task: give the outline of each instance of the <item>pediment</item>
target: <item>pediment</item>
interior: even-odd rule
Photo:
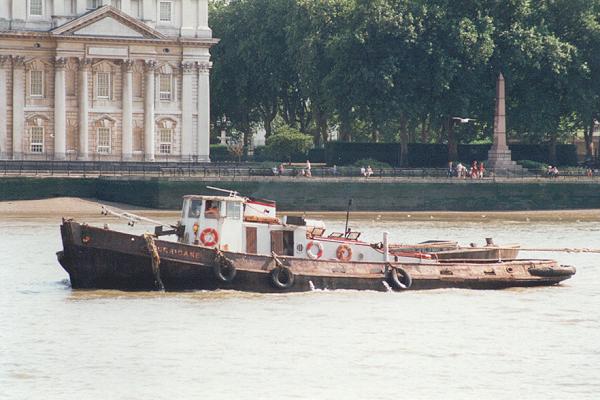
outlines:
[[[51,34],[62,36],[83,36],[106,37],[124,38],[147,39],[165,39],[164,35],[148,26],[142,22],[109,5],[106,5],[86,14],[52,30]]]
[[[127,37],[144,38],[144,35],[138,31],[108,16],[84,27],[78,30],[73,31],[72,34],[76,35],[93,36],[110,36]]]

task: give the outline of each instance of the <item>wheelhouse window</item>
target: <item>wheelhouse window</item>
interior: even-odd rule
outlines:
[[[192,200],[190,204],[190,206],[188,210],[188,217],[191,218],[196,218],[200,217],[202,209],[202,200]]]
[[[171,154],[172,150],[173,129],[170,129],[163,128],[159,130],[159,154]]]
[[[227,204],[226,210],[227,214],[227,217],[231,219],[240,219],[241,215],[241,203],[237,202],[228,201]]]
[[[163,101],[171,101],[172,97],[172,75],[170,74],[160,74],[160,100]]]
[[[44,138],[44,127],[30,127],[30,149],[31,153],[43,153],[44,145],[43,146]]]
[[[96,97],[99,99],[110,99],[111,87],[111,74],[107,72],[97,72],[97,90]]]
[[[172,22],[172,2],[168,1],[160,1],[159,4],[159,18],[160,22]]]
[[[32,16],[42,16],[43,14],[43,0],[29,0],[29,15]]]
[[[43,97],[44,93],[43,87],[44,83],[44,72],[40,70],[30,70],[30,97]]]
[[[98,140],[97,141],[97,153],[104,154],[109,154],[111,147],[111,128],[101,127],[97,131]]]
[[[205,203],[205,218],[209,218],[216,219],[219,217],[220,203],[220,201],[212,200],[206,200]]]

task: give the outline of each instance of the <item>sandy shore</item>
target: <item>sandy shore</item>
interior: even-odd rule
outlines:
[[[39,200],[5,201],[0,203],[0,218],[52,217],[68,217],[99,216],[103,205],[105,205],[113,209],[120,209],[146,216],[176,216],[180,211],[158,210],[124,204],[101,201],[94,199],[88,199],[64,197],[55,198]]]
[[[123,204],[100,201],[93,199],[70,198],[69,197],[40,200],[16,201],[0,202],[0,218],[57,217],[82,217],[99,216],[102,205],[131,212],[148,217],[178,218],[180,210],[157,210]],[[520,211],[498,212],[372,212],[352,212],[352,218],[363,219],[373,219],[371,218],[394,220],[454,220],[459,219],[470,220],[495,219],[518,220],[565,220],[600,221],[600,210],[559,210],[555,211]],[[323,218],[332,219],[345,218],[345,212],[310,212],[305,214],[312,218]],[[287,212],[291,215],[301,215],[302,213]]]

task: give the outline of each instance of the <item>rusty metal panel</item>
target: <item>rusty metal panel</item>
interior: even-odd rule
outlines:
[[[284,251],[283,240],[283,232],[281,231],[271,231],[271,251],[272,251],[279,255],[282,255]]]

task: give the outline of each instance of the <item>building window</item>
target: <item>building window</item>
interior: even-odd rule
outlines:
[[[160,74],[160,80],[159,84],[160,90],[160,100],[163,101],[171,101],[172,97],[172,75],[170,74]]]
[[[172,150],[173,129],[161,128],[159,131],[159,154],[171,154]]]
[[[101,6],[102,4],[102,0],[87,0],[87,9],[92,10],[90,9],[95,9]]]
[[[111,89],[111,74],[107,72],[97,72],[97,91],[96,95],[97,99],[110,99]]]
[[[44,85],[44,71],[36,70],[30,70],[30,97],[43,97],[44,93],[43,87]]]
[[[111,5],[116,8],[119,9],[121,9],[121,0],[111,0]]]
[[[109,154],[111,149],[111,128],[101,127],[97,131],[98,136],[97,149],[97,153],[105,154]]]
[[[43,14],[43,0],[30,0],[29,3],[29,14],[32,16],[42,16]]]
[[[159,8],[159,18],[160,22],[171,22],[172,20],[172,2],[168,1],[160,1]]]
[[[44,143],[44,127],[30,127],[30,149],[31,153],[43,153]]]

